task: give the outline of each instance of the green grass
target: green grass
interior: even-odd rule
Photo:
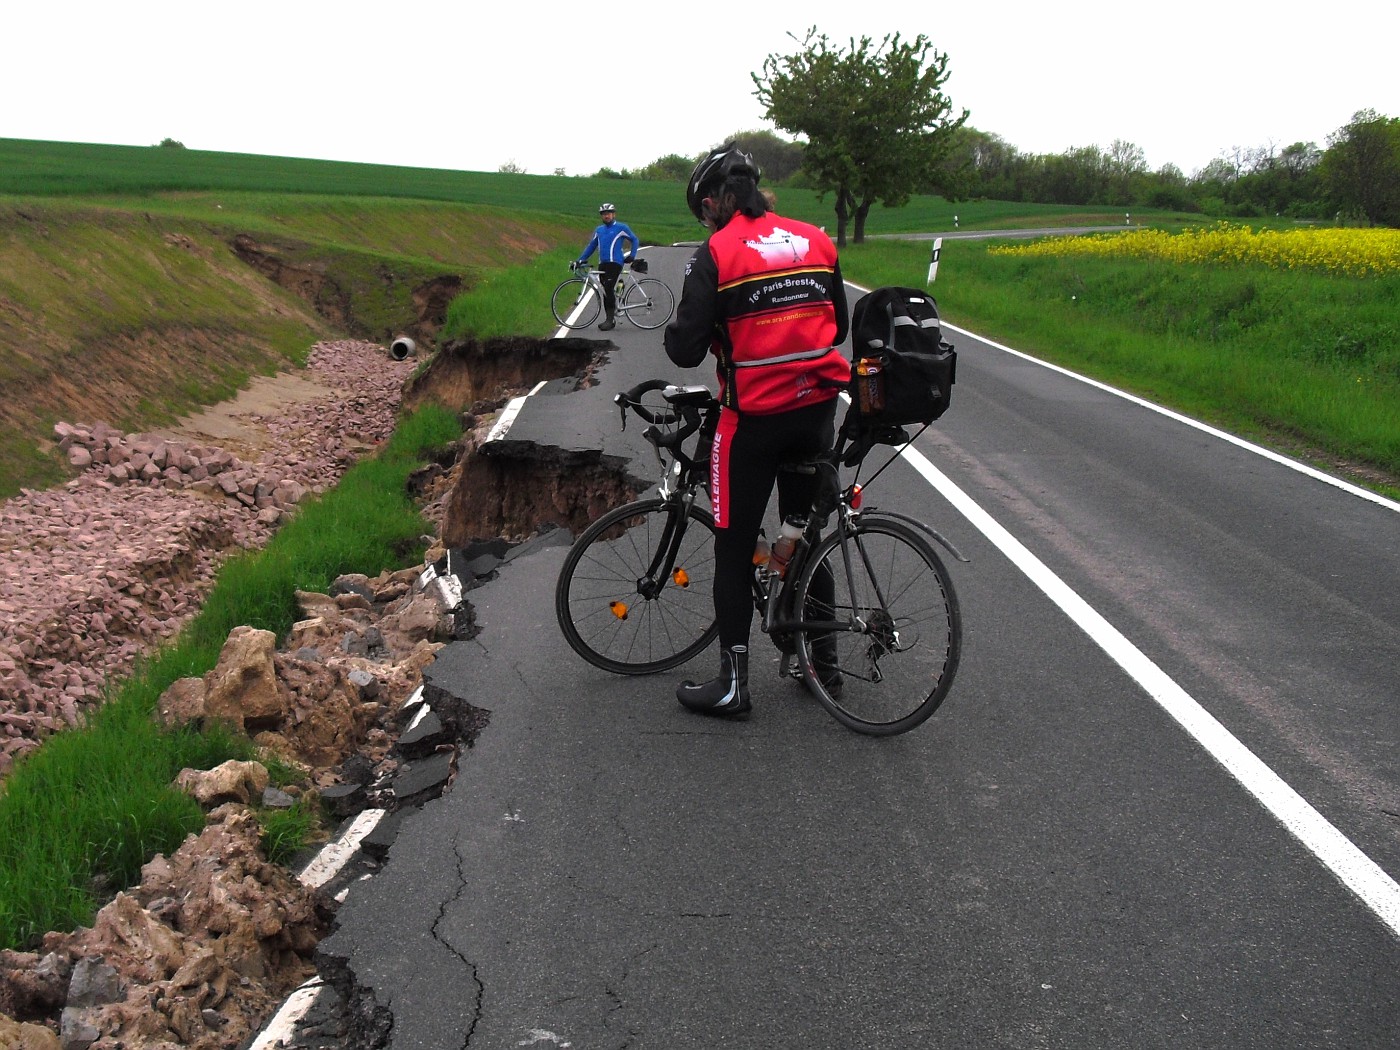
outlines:
[[[1130,259],[1036,258],[989,254],[987,242],[945,242],[934,292],[947,320],[1225,428],[1291,451],[1349,461],[1400,478],[1400,276],[1354,278],[1254,266],[1187,266]],[[862,285],[899,284],[923,287],[929,247],[886,242],[852,247],[843,256],[843,272]]]
[[[620,219],[629,223],[646,242],[661,243],[696,237],[699,230],[686,208],[681,183],[601,178],[592,176],[459,171],[224,153],[210,151],[0,139],[0,195],[107,198],[126,207],[151,198],[193,196],[209,207],[237,208],[219,196],[233,192],[275,196],[310,195],[349,198],[398,198],[480,205],[561,216],[576,224],[581,248],[603,199],[618,202]],[[952,229],[954,214],[964,230],[1122,221],[1123,213],[1098,207],[1072,207],[988,201],[950,202],[936,196],[918,196],[902,209],[872,208],[866,225],[869,234]],[[805,188],[777,186],[780,211],[834,228],[834,201]],[[1133,218],[1145,222],[1167,218],[1169,213],[1144,211]]]
[[[492,271],[468,291],[453,299],[441,334],[444,339],[479,338],[520,335],[546,338],[558,327],[548,307],[555,286],[570,277],[567,264],[578,256],[578,250],[564,248],[538,256],[528,264]]]
[[[296,853],[306,845],[312,835],[320,826],[321,816],[316,807],[307,803],[305,799],[301,799],[288,810],[264,810],[259,814],[263,830],[260,841],[265,854],[270,863],[285,865],[291,862]]]
[[[421,561],[426,525],[406,493],[407,477],[433,450],[455,442],[461,429],[451,412],[429,405],[405,420],[380,454],[353,467],[336,488],[303,506],[262,551],[239,554],[225,565],[203,609],[174,642],[151,657],[82,726],[57,734],[20,762],[0,787],[0,949],[28,946],[42,933],[87,924],[108,892],[139,881],[140,867],[156,852],[169,852],[204,824],[199,805],[169,786],[182,767],[208,768],[230,758],[250,758],[256,752],[251,742],[217,727],[201,732],[160,730],[152,718],[159,696],[176,679],[212,670],[230,629],[245,624],[284,635],[299,616],[295,590],[324,591],[336,576],[352,571],[369,575]],[[304,812],[266,818],[271,850],[286,856],[309,831],[314,814]]]

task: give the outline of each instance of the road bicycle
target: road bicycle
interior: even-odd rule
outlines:
[[[810,518],[784,573],[773,572],[756,551],[752,592],[761,627],[781,652],[780,677],[798,674],[830,714],[850,729],[870,735],[896,735],[922,724],[939,708],[951,687],[961,654],[961,613],[951,577],[934,543],[962,562],[969,560],[932,527],[904,514],[864,506],[867,486],[897,457],[897,451],[862,485],[857,481],[868,452],[891,436],[862,433],[849,414],[832,450],[781,469],[819,473],[822,479]],[[713,609],[714,525],[707,497],[708,453],[719,418],[719,404],[707,388],[649,380],[615,396],[625,429],[629,410],[649,424],[643,436],[655,448],[663,473],[657,494],[611,510],[587,527],[567,552],[555,589],[556,618],[570,647],[592,665],[617,674],[649,674],[677,667],[704,652],[719,635]],[[650,393],[659,392],[664,407],[642,403]],[[842,485],[841,467],[854,468],[854,478]],[[834,517],[833,530],[823,536],[827,520]]]
[[[617,311],[639,328],[654,329],[666,323],[673,313],[675,300],[672,291],[664,282],[654,278],[638,278],[632,271],[645,272],[645,260],[637,259],[619,277],[616,297]],[[587,328],[596,321],[601,310],[603,299],[602,272],[577,262],[570,265],[576,276],[559,284],[552,293],[551,308],[556,321],[562,326],[572,329]]]

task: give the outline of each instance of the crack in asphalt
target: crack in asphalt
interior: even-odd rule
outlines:
[[[439,929],[446,916],[448,910],[460,900],[466,889],[465,862],[461,849],[454,838],[453,852],[456,862],[458,885],[456,893],[441,903],[431,929],[433,939],[460,961],[467,970],[476,989],[475,1004],[470,1025],[465,1033],[462,1045],[464,1049],[470,1045],[472,1037],[481,1019],[484,999],[484,987],[476,966],[447,939],[440,934]]]

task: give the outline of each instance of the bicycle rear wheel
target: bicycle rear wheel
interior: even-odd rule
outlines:
[[[558,285],[552,294],[551,309],[556,321],[562,326],[573,329],[586,328],[596,320],[602,308],[597,294],[590,294],[590,281],[576,277],[567,280]]]
[[[674,307],[674,296],[669,287],[662,281],[648,278],[638,280],[626,290],[622,303],[623,312],[634,325],[644,329],[654,329],[665,323],[671,317]]]
[[[647,674],[672,668],[688,661],[712,644],[718,633],[713,604],[714,554],[712,515],[693,505],[683,518],[680,504],[654,498],[631,503],[605,514],[584,531],[567,554],[556,585],[556,617],[570,647],[592,665],[617,674]],[[674,541],[674,559],[666,558]]]
[[[807,621],[830,619],[843,629],[828,632],[804,630],[797,637],[802,673],[824,707],[840,722],[859,733],[894,736],[924,723],[946,699],[961,656],[961,611],[948,571],[934,549],[917,530],[891,518],[860,517],[849,533],[850,573],[846,571],[839,534],[833,533],[820,542],[805,566],[793,603]],[[829,605],[813,596],[813,581],[822,570],[830,573],[835,585],[835,598]]]

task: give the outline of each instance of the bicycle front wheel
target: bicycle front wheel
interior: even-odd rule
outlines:
[[[622,303],[623,310],[630,321],[639,328],[654,329],[665,323],[671,316],[674,309],[674,295],[668,286],[660,280],[648,278],[638,280],[627,288]]]
[[[692,505],[684,516],[682,504],[654,498],[631,503],[605,514],[583,532],[567,554],[556,585],[556,617],[571,649],[595,666],[617,674],[648,674],[675,667],[695,657],[713,643],[718,633],[713,604],[714,556],[714,524],[710,513]]]
[[[590,281],[576,277],[567,280],[558,285],[554,291],[551,300],[552,313],[559,324],[570,329],[586,328],[596,320],[601,310],[600,298],[591,292]]]
[[[833,630],[804,629],[797,637],[802,674],[824,707],[841,723],[860,733],[889,736],[910,730],[926,721],[945,700],[958,666],[961,644],[961,611],[948,571],[932,546],[917,530],[890,518],[861,517],[848,532],[849,574],[837,532],[820,541],[805,567],[794,598],[805,622],[831,620]],[[818,596],[834,592],[834,598],[824,600]]]

